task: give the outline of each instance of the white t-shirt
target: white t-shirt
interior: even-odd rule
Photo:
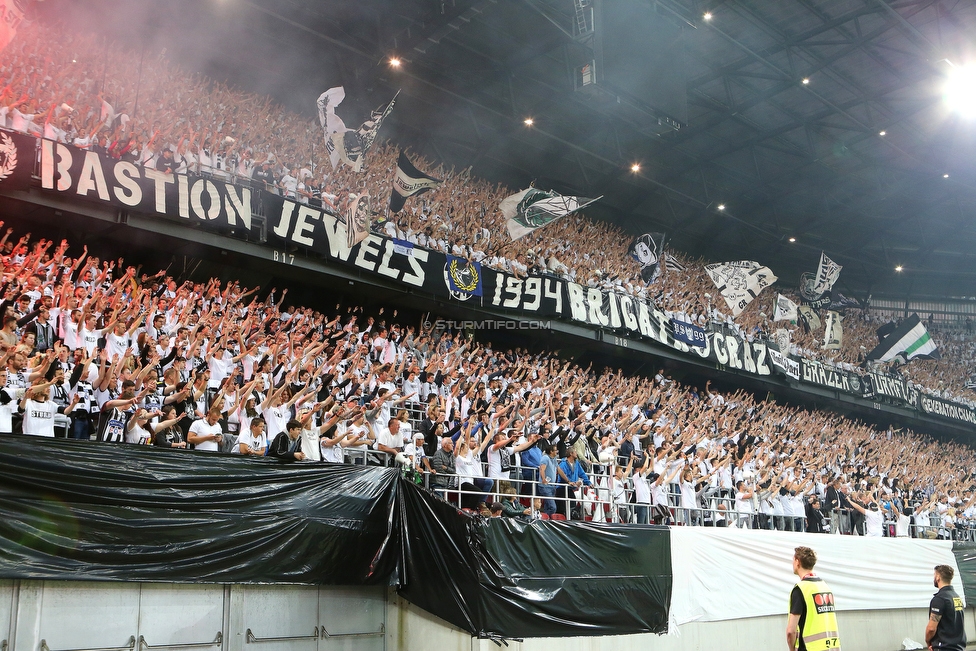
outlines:
[[[222,430],[219,422],[211,426],[205,419],[200,419],[193,422],[189,428],[189,432],[198,435],[204,436],[216,434],[221,434]],[[218,444],[215,440],[208,440],[195,445],[195,450],[208,451],[219,451]]]
[[[130,427],[127,427],[125,437],[125,442],[131,444],[138,444],[143,445],[147,444],[151,438],[151,433],[146,429],[142,427],[133,421]]]
[[[883,537],[883,527],[884,515],[880,510],[876,511],[869,508],[865,509],[865,537]]]
[[[285,431],[287,423],[290,417],[288,409],[283,406],[278,406],[265,409],[262,414],[266,421],[267,427],[266,429],[269,440],[271,440],[280,433]]]
[[[643,505],[647,505],[651,503],[651,496],[650,489],[646,480],[644,477],[638,474],[633,478],[635,497],[635,503]]]
[[[335,445],[327,445],[326,443],[340,436],[344,436],[347,431],[347,429],[344,423],[338,423],[333,436],[324,437],[320,439],[321,457],[323,461],[333,463],[344,463],[343,450],[341,444],[342,440],[341,437]]]
[[[241,453],[240,448],[241,444],[247,445],[252,451],[267,447],[267,440],[266,435],[263,431],[258,437],[254,436],[250,428],[246,428],[241,433],[232,449],[232,453]]]
[[[305,456],[305,460],[310,461],[322,461],[322,452],[318,433],[317,429],[303,429],[301,433],[301,451]]]
[[[455,463],[457,475],[462,479],[469,479],[477,477],[485,477],[479,456],[469,448],[456,456]]]
[[[50,437],[54,438],[54,416],[57,411],[57,404],[53,401],[39,402],[28,398],[25,403],[23,422],[23,433],[27,435]]]

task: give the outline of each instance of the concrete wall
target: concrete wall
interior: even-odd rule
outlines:
[[[386,645],[387,598],[383,588],[344,588],[280,585],[223,585],[16,581],[0,581],[0,648],[5,641],[7,651],[56,651],[82,649],[132,649],[143,651],[162,648],[183,649],[188,647],[224,651],[382,651]]]
[[[739,648],[758,649],[785,649],[786,601],[784,596],[784,616],[778,616],[705,623],[690,623],[679,628],[679,635],[637,635],[595,638],[549,638],[527,639],[522,642],[508,641],[510,651],[708,651]],[[500,647],[490,640],[478,640],[400,598],[391,596],[388,618],[391,632],[395,630],[399,636],[388,636],[387,651],[411,651],[417,649],[435,649],[439,651],[497,651]],[[909,610],[838,612],[838,622],[843,651],[894,651],[902,648],[902,641],[907,637],[923,643],[927,612],[926,608]],[[976,609],[969,608],[966,614],[967,635],[971,641],[976,641]]]
[[[381,588],[344,588],[277,585],[262,586],[19,581],[0,581],[0,647],[5,640],[9,651],[62,651],[70,649],[184,649],[188,647],[229,651],[495,651],[500,648],[493,641],[476,639]],[[508,643],[511,651],[689,651],[740,648],[784,648],[786,615],[780,616],[683,625],[678,636],[639,635],[595,638],[542,638]],[[839,612],[838,617],[844,651],[896,651],[906,637],[921,642],[927,615],[925,608],[906,610]],[[967,629],[970,640],[976,640],[976,609],[967,609]]]

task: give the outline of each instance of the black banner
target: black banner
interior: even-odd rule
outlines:
[[[863,395],[864,383],[858,375],[815,361],[805,359],[800,359],[800,376],[802,381],[855,395]]]
[[[18,191],[26,191],[29,187],[36,154],[36,141],[34,137],[7,130],[0,130],[0,189]]]
[[[913,385],[902,378],[871,372],[866,376],[869,378],[873,392],[875,396],[884,396],[906,404],[914,408],[917,407],[919,393]]]
[[[918,392],[918,406],[919,410],[926,414],[935,415],[946,419],[965,422],[976,426],[976,411],[967,406],[952,402],[936,397],[930,396],[922,392]]]
[[[416,246],[406,247],[390,238],[374,233],[358,244],[349,247],[345,217],[261,190],[234,185],[213,177],[167,174],[48,140],[40,140],[42,188],[81,199],[99,201],[180,222],[243,239],[256,240],[262,234],[252,212],[259,205],[266,220],[267,243],[276,250],[290,245],[313,252],[331,262],[349,265],[380,277],[419,289],[428,294],[512,312],[515,319],[561,319],[627,337],[646,339],[701,358],[721,368],[738,370],[757,375],[771,375],[772,365],[765,342],[748,342],[739,335],[710,323],[704,330],[704,341],[696,331],[695,346],[675,338],[672,319],[648,300],[585,286],[553,276],[531,276],[523,278],[449,257],[440,252]],[[902,402],[926,413],[966,415],[968,408],[947,401],[918,404],[918,392],[902,380],[873,372],[869,379],[806,359],[798,361],[801,381],[868,398],[878,394]],[[29,137],[16,135],[18,161]],[[830,304],[829,292],[818,300]],[[792,377],[793,363],[783,373]],[[819,301],[803,301],[816,306]]]

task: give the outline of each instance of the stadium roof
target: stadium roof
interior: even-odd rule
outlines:
[[[976,64],[976,3],[935,0],[718,0],[630,0],[682,32],[671,58],[650,57],[644,65],[678,75],[688,106],[676,129],[661,127],[662,112],[632,96],[582,84],[579,67],[594,55],[590,0],[369,0],[318,2],[291,0],[46,1],[38,7],[81,28],[96,28],[114,38],[167,50],[182,65],[277,98],[292,108],[314,115],[314,97],[333,84],[347,87],[346,111],[363,116],[403,89],[384,134],[432,159],[517,188],[530,183],[568,193],[604,197],[595,216],[615,222],[631,233],[665,231],[676,249],[713,260],[754,259],[771,266],[784,282],[795,283],[801,272],[815,270],[821,249],[845,268],[837,288],[863,299],[868,293],[908,296],[976,296],[976,116],[967,119],[949,109],[942,95],[948,75],[968,61]],[[613,34],[597,33],[597,47],[613,46]]]

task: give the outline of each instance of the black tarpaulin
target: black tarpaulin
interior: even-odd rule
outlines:
[[[952,551],[956,561],[959,571],[959,575],[965,600],[968,606],[972,606],[976,605],[976,543],[972,542],[953,541],[952,546]],[[956,586],[960,585],[957,581]]]
[[[400,594],[411,602],[474,634],[493,634],[505,637],[534,637],[625,634],[667,631],[672,586],[670,534],[666,527],[539,521],[530,523],[506,518],[481,519],[458,515],[455,508],[412,486],[402,490],[405,555]]]
[[[394,523],[398,482],[396,470],[337,465],[288,464],[269,458],[253,458],[126,445],[0,436],[0,571],[4,578],[97,580],[339,584],[389,583],[396,580],[399,523]]]
[[[672,588],[669,532],[666,528],[579,523],[535,522],[470,517],[399,476],[397,470],[349,465],[285,463],[272,459],[0,435],[0,578],[17,579],[254,583],[361,584],[396,584],[402,597],[472,634],[514,637],[601,635],[666,631]]]

